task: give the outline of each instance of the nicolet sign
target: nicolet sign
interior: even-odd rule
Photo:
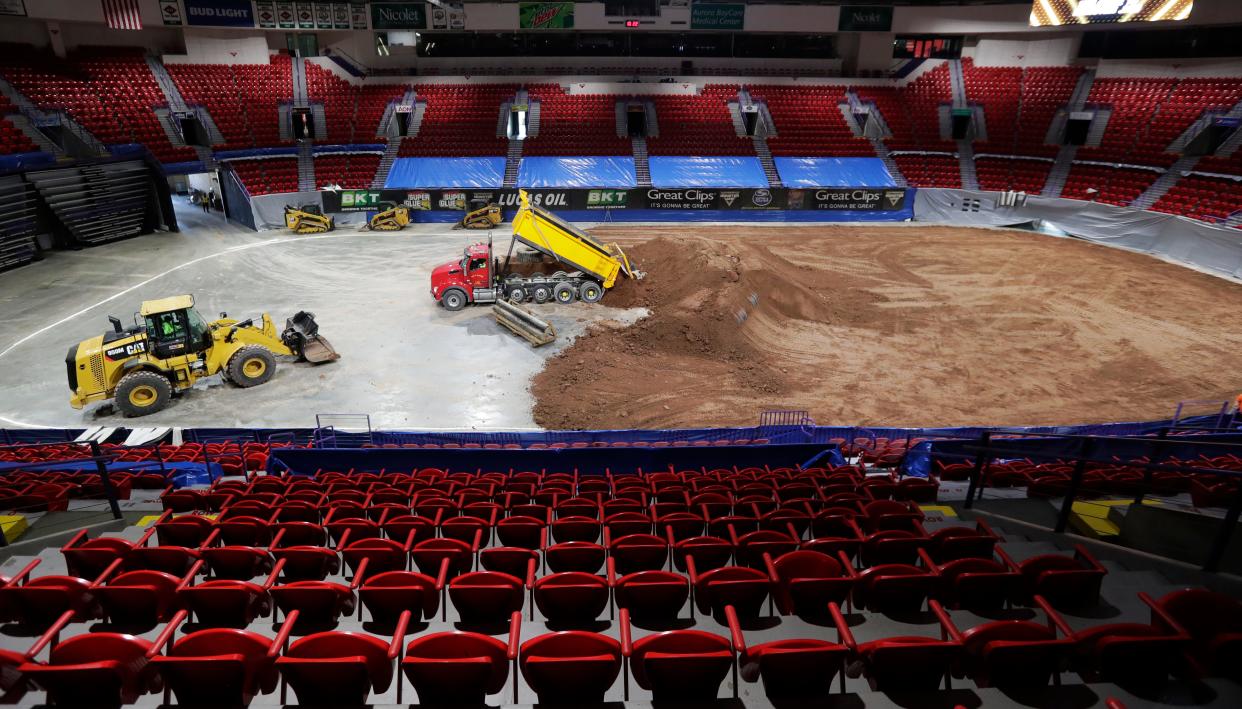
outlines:
[[[370,6],[372,28],[377,30],[394,29],[426,29],[426,9],[422,3],[403,2],[389,3],[380,3],[372,2]]]
[[[893,8],[880,6],[842,6],[840,11],[838,31],[869,31],[886,32],[891,30],[892,22]]]

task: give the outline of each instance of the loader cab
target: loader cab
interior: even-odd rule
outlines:
[[[157,301],[148,301],[143,304],[140,316],[144,319],[147,334],[152,346],[152,352],[158,359],[166,359],[177,356],[194,354],[205,351],[211,347],[212,339],[209,326],[193,307],[192,296],[178,296]]]

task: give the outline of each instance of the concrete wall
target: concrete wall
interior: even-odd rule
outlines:
[[[1154,77],[1237,77],[1242,75],[1242,59],[1216,59],[1140,60],[1115,60],[1101,59],[1097,68],[1097,77],[1126,77],[1131,76]]]
[[[1066,34],[1065,35],[1034,39],[982,38],[964,50],[963,55],[972,57],[976,65],[986,66],[1030,67],[1039,66],[1058,66],[1072,64],[1076,60],[1081,34]]]
[[[265,35],[240,36],[234,31],[215,29],[196,29],[184,29],[184,54],[176,55],[165,55],[163,59],[165,63],[220,64],[266,64],[269,60],[270,53],[267,39]]]

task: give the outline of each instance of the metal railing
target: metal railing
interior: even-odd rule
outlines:
[[[973,444],[962,446],[961,452],[929,451],[930,458],[974,461],[963,507],[972,509],[986,486],[985,475],[996,459],[1044,460],[1073,465],[1052,532],[1065,533],[1076,502],[1084,491],[1084,478],[1090,465],[1124,465],[1143,468],[1143,476],[1131,503],[1139,506],[1152,491],[1154,473],[1165,472],[1233,478],[1242,481],[1242,471],[1206,467],[1174,457],[1170,449],[1192,447],[1198,455],[1242,455],[1242,442],[1190,440],[1184,437],[1170,436],[1174,429],[1166,426],[1151,436],[1104,436],[1069,434],[1017,432],[1001,429],[983,431],[973,440]],[[1239,485],[1213,538],[1202,566],[1204,571],[1217,571],[1242,514],[1242,485]],[[1130,456],[1130,461],[1120,461],[1101,452],[1105,443],[1127,442],[1143,446],[1144,456]],[[1077,443],[1072,451],[1042,451],[1017,443],[1024,439],[1058,439]],[[1237,429],[1212,429],[1241,434]]]

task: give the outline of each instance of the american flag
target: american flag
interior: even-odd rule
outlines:
[[[106,22],[111,29],[139,30],[143,27],[139,8],[139,0],[101,0]]]

